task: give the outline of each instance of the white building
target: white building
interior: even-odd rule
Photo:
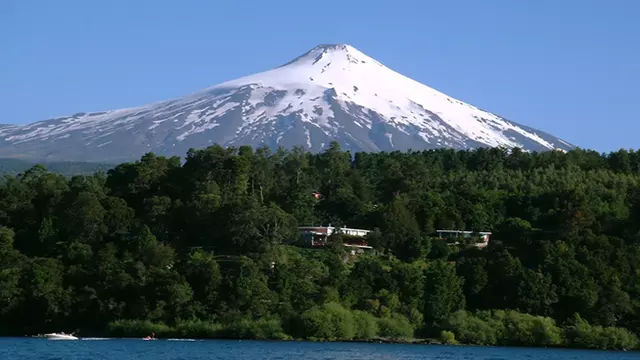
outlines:
[[[368,234],[371,230],[358,229],[345,227],[340,228],[329,226],[310,226],[306,227],[299,227],[299,233],[301,238],[304,243],[312,247],[321,247],[327,245],[328,240],[331,235],[337,232],[348,236],[348,238],[344,240],[344,246],[351,249],[353,253],[372,249],[364,239],[356,239],[358,238],[362,238]]]
[[[487,246],[490,239],[491,232],[479,232],[456,230],[437,230],[438,237],[441,239],[456,239],[461,237],[464,238],[477,238],[482,241],[477,243],[474,245],[478,247],[483,247]],[[459,243],[457,242],[451,244],[456,245]]]

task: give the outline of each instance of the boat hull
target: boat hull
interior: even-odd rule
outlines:
[[[51,333],[53,334],[46,334],[43,336],[50,340],[78,340],[78,338],[72,335]]]

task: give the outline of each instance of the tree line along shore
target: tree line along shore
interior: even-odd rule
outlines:
[[[121,164],[108,171],[67,177],[38,166],[0,179],[0,335],[21,335],[60,331],[117,336],[146,336],[155,331],[158,337],[409,341],[429,338],[448,344],[551,346],[628,350],[637,348],[640,322],[640,153],[626,150],[603,154],[583,149],[534,153],[497,148],[468,151],[442,150],[351,154],[333,143],[323,153],[313,154],[300,149],[226,148],[218,146],[189,151],[184,159],[146,154],[138,161]],[[372,249],[362,254],[345,250],[349,237],[336,231],[319,249],[290,243],[299,236],[299,226],[329,225],[370,230],[363,239]],[[490,230],[492,238],[484,248],[468,241],[448,242],[437,236],[439,228],[477,233]]]

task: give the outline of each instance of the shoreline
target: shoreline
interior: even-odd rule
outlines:
[[[244,341],[267,342],[297,342],[320,343],[346,343],[369,344],[421,345],[451,346],[458,347],[474,347],[517,348],[542,349],[570,350],[608,352],[633,352],[640,353],[640,349],[600,349],[577,347],[559,346],[509,345],[491,345],[469,344],[458,343],[456,344],[448,344],[432,338],[398,339],[385,338],[363,339],[341,340],[324,340],[302,339],[269,339],[247,338],[211,337],[189,337],[173,336],[175,337],[157,338],[152,341],[168,341],[185,342],[194,341],[198,342],[203,341],[236,341],[240,342]],[[96,336],[77,336],[79,340],[50,340],[54,341],[83,341],[134,340],[145,341],[144,337],[124,336],[113,337],[104,335],[102,336],[94,335]],[[46,337],[37,335],[7,336],[2,335],[0,338],[28,339],[46,339]]]

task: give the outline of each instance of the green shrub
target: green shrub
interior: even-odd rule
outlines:
[[[638,348],[639,342],[637,336],[623,328],[595,326],[590,324],[585,320],[576,314],[570,323],[564,329],[567,345],[572,347],[602,349],[625,349],[629,350]]]
[[[450,331],[454,333],[457,340],[467,344],[486,345],[497,345],[497,340],[496,335],[500,329],[496,327],[493,327],[487,322],[478,317],[472,315],[465,311],[458,311],[450,316],[446,323],[445,327]]]
[[[602,344],[601,348],[606,349],[625,349],[629,350],[638,348],[639,342],[637,336],[632,333],[628,330],[623,328],[610,327],[606,327],[601,330],[599,338],[601,339],[601,344]]]
[[[379,336],[394,339],[403,339],[412,338],[414,334],[414,328],[406,317],[398,314],[393,314],[388,318],[383,318],[378,320]]]
[[[355,330],[355,338],[363,340],[375,338],[378,332],[378,323],[376,318],[372,315],[366,312],[357,310],[353,311],[353,315]]]
[[[525,314],[514,311],[482,311],[474,315],[464,311],[459,311],[451,315],[447,321],[445,328],[454,333],[459,341],[470,344],[485,345],[555,346],[563,344],[563,334],[561,329],[557,327],[554,320],[550,318]]]
[[[355,335],[355,326],[353,316],[351,312],[340,305],[336,303],[328,303],[321,306],[313,308],[304,312],[301,317],[300,324],[304,333],[304,337],[311,339],[338,340],[346,340],[353,339]]]
[[[451,331],[443,330],[440,334],[440,341],[444,344],[449,344],[451,345],[458,344],[458,342],[455,338],[455,334]]]
[[[556,326],[555,321],[550,318],[521,313],[513,311],[506,311],[503,319],[505,332],[502,338],[499,342],[504,345],[520,345],[551,346],[563,344],[562,334],[562,330]]]

